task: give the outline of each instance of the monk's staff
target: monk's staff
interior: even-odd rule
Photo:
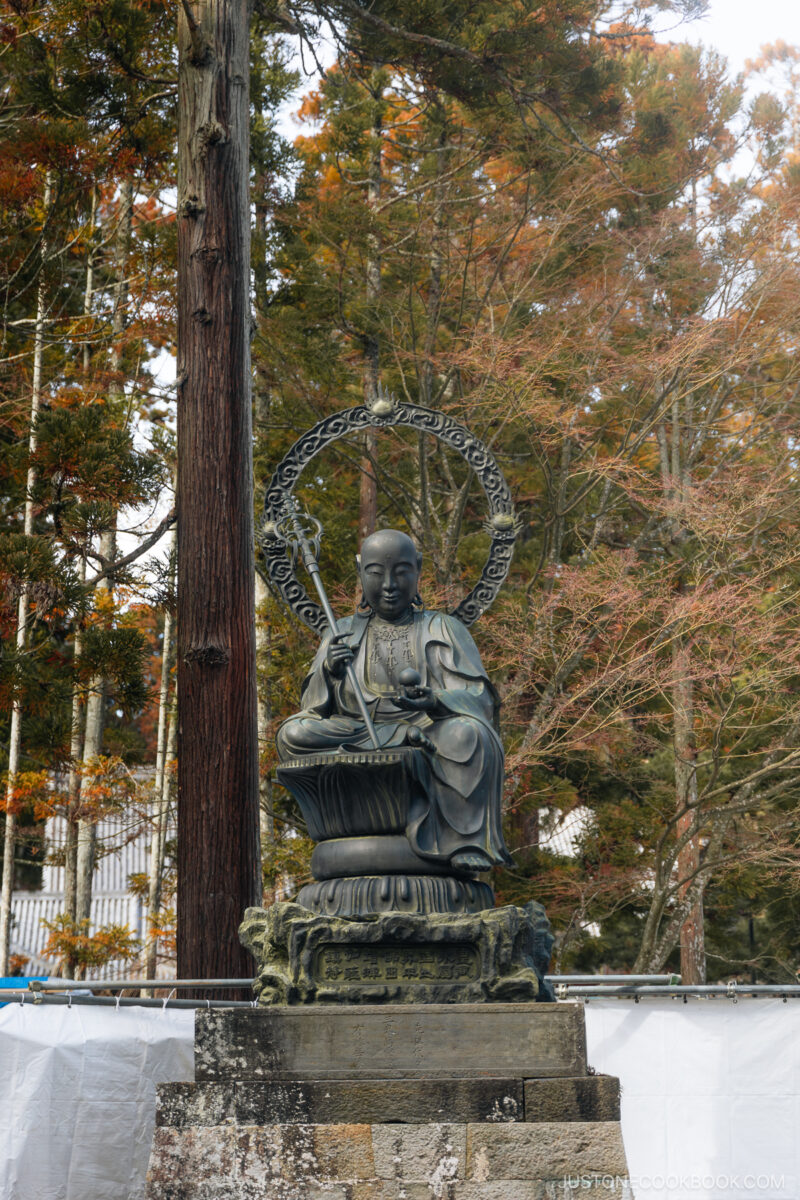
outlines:
[[[293,560],[297,560],[298,552],[309,575],[313,582],[334,639],[338,636],[338,624],[325,590],[317,558],[322,530],[322,525],[316,518],[307,513],[301,513],[292,494],[287,492],[285,504],[286,515],[277,525],[277,534],[291,549]],[[347,678],[354,692],[357,704],[373,747],[379,751],[381,746],[352,662],[345,666]],[[307,526],[310,521],[314,530],[310,532]]]

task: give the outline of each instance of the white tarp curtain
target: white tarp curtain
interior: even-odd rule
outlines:
[[[596,1070],[620,1076],[623,1088],[623,1131],[636,1200],[800,1200],[800,1002],[775,1000],[643,1001],[592,1001],[586,1009],[589,1062]],[[4,1200],[141,1200],[153,1127],[155,1084],[193,1078],[193,1011],[159,1009],[24,1006],[12,1003],[0,1009],[0,1197]],[[583,1189],[577,1175],[572,1181],[578,1197]]]
[[[800,1200],[800,1001],[772,999],[712,1000],[691,999],[685,1004],[679,1000],[634,1001],[620,1000],[591,1001],[586,1007],[588,1061],[597,1071],[620,1076],[622,1086],[622,1126],[635,1200]]]
[[[154,1125],[156,1085],[160,1082],[190,1080],[194,1078],[194,1011],[76,1006],[19,1005],[12,1002],[0,1008],[0,1197],[4,1200],[141,1200]]]

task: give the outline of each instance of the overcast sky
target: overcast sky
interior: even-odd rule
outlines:
[[[729,60],[735,73],[744,67],[745,60],[756,56],[761,45],[781,40],[793,45],[800,45],[800,0],[711,0],[707,16],[684,26],[672,36],[678,39],[709,44],[722,52]]]

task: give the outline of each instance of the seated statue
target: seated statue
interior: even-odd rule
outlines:
[[[390,804],[373,803],[381,812],[370,827],[342,828],[331,825],[328,832],[311,835],[337,838],[368,832],[405,837],[411,854],[395,869],[408,871],[412,862],[424,871],[466,877],[493,866],[512,863],[501,830],[503,749],[496,727],[498,700],[470,633],[456,617],[424,610],[417,591],[422,559],[410,537],[397,530],[381,530],[364,540],[358,565],[363,595],[356,614],[339,622],[338,633],[327,632],[303,685],[302,710],[285,721],[278,731],[279,778],[294,791],[306,812],[311,770],[325,773],[326,764],[362,764],[365,781],[378,763],[400,764],[409,778],[408,801],[398,829]],[[339,823],[346,825],[355,789],[343,783],[325,792],[343,813]],[[351,664],[374,725],[381,750],[375,750],[347,670]]]

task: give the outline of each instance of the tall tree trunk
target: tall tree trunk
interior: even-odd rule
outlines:
[[[79,800],[80,814],[77,830],[75,899],[75,915],[78,922],[89,920],[91,910],[92,880],[96,854],[96,820],[91,812],[90,795],[94,782],[91,772],[93,765],[101,753],[104,724],[105,682],[102,677],[96,677],[91,684],[86,705],[85,727]]]
[[[159,809],[157,824],[153,832],[154,842],[151,846],[151,869],[154,848],[156,873],[151,875],[150,880],[156,884],[149,893],[148,918],[156,920],[162,908],[167,835],[170,819],[172,792],[172,772],[170,768],[176,756],[178,718],[177,713],[177,690],[174,690],[169,708],[167,732],[164,751],[164,769],[161,779],[161,791],[156,801]],[[158,948],[158,937],[149,936],[147,945],[144,971],[147,978],[157,978]],[[152,988],[149,992],[151,997],[155,994]]]
[[[178,289],[178,696],[178,975],[185,977],[251,977],[254,963],[238,942],[237,930],[245,908],[260,900],[259,789],[255,652],[249,276],[249,55],[248,0],[209,0],[198,7],[185,0],[179,10]]]
[[[71,718],[70,763],[67,792],[67,811],[65,821],[64,868],[64,912],[74,922],[76,915],[77,855],[77,830],[80,784],[80,768],[84,731],[84,711],[82,690],[75,680],[73,687]],[[74,637],[73,652],[75,664],[79,661],[82,650],[82,631],[77,629]],[[68,969],[75,965],[67,963]]]
[[[96,816],[89,811],[88,799],[92,784],[90,769],[92,764],[102,753],[107,687],[104,677],[98,674],[90,683],[86,707],[79,803],[80,814],[77,830],[75,885],[75,915],[77,922],[90,920],[97,837]],[[115,238],[115,278],[113,290],[112,338],[110,366],[113,377],[109,386],[109,400],[120,402],[125,394],[120,379],[123,363],[122,339],[127,322],[128,281],[127,276],[132,231],[134,194],[132,180],[126,180],[121,184],[117,226]],[[100,535],[100,548],[101,557],[111,563],[116,557],[116,513],[109,527]],[[109,575],[98,584],[99,591],[113,591],[113,575]],[[78,970],[75,975],[82,978],[85,972]]]
[[[170,705],[170,675],[173,652],[173,615],[168,607],[164,615],[155,776],[153,790],[153,808],[151,822],[151,838],[148,875],[148,930],[146,944],[144,972],[146,978],[154,978],[157,964],[157,936],[153,934],[161,904],[162,881],[168,812],[169,789],[164,786],[167,773],[167,747],[168,727],[174,705]]]
[[[684,897],[693,883],[700,864],[700,843],[697,829],[698,813],[698,792],[696,766],[696,744],[694,730],[694,699],[689,648],[682,639],[675,637],[672,648],[674,677],[672,691],[674,765],[677,811],[676,833],[679,839],[689,836],[678,852],[677,865],[679,883],[679,897]],[[702,984],[706,982],[703,899],[701,892],[682,924],[680,932],[680,972],[684,984]]]
[[[696,744],[694,729],[694,691],[692,677],[691,644],[687,639],[677,635],[673,640],[673,738],[677,810],[677,836],[691,835],[678,854],[679,897],[685,896],[688,889],[696,883],[695,876],[700,864],[700,854]],[[676,390],[672,404],[672,483],[675,494],[684,502],[691,481],[689,464],[691,440],[694,429],[692,394],[688,392],[684,398],[682,411],[680,398]],[[701,889],[680,929],[680,968],[684,984],[702,984],[706,982],[706,963],[704,933],[703,894]]]
[[[444,177],[448,167],[448,154],[447,147],[448,135],[447,114],[437,96],[435,106],[440,116],[441,123],[436,150],[436,181],[433,194],[434,198],[431,245],[429,260],[429,279],[424,356],[420,374],[420,403],[428,408],[433,403],[434,358],[441,313],[444,256],[445,210],[446,188]]]
[[[22,699],[19,684],[14,689],[11,712],[4,840],[2,885],[0,889],[0,976],[8,975],[11,925],[11,905],[13,889],[17,824],[13,803],[16,776],[19,770],[22,745]],[[44,267],[47,251],[46,241],[43,236],[41,251],[42,260],[37,292],[37,306],[34,330],[34,346],[29,429],[28,437],[29,463],[27,474],[24,520],[24,535],[32,538],[34,530],[34,514],[33,491],[36,481],[36,472],[32,462],[37,446],[37,431],[36,426],[41,400],[45,323],[45,288]],[[21,656],[26,646],[29,599],[28,581],[23,582],[18,602],[16,640],[17,655]],[[51,180],[48,172],[45,180],[43,201],[44,215],[46,222],[51,202]]]
[[[703,899],[702,887],[698,888],[697,873],[701,863],[699,827],[694,698],[691,643],[681,630],[676,630],[671,642],[672,678],[671,688],[676,819],[676,837],[683,843],[677,853],[678,898],[685,901],[689,888],[693,889],[696,897],[680,927],[680,970],[684,984],[701,984],[706,982]],[[685,535],[680,516],[680,505],[686,498],[691,481],[689,461],[694,422],[691,392],[685,396],[683,413],[679,393],[675,388],[671,404],[671,431],[665,419],[656,428],[661,470],[662,489],[665,505],[678,506],[668,529],[673,543],[680,544]],[[659,900],[657,913],[652,909],[646,926],[651,970],[656,958],[666,961],[671,949],[664,931],[659,936],[659,926],[666,924],[664,898],[671,886],[671,877],[662,877],[654,895]],[[638,961],[646,961],[641,953]]]
[[[78,622],[73,642],[73,657],[74,675],[72,693],[70,753],[67,793],[67,809],[65,817],[64,862],[64,891],[63,912],[73,923],[77,916],[77,856],[81,777],[81,765],[84,734],[84,698],[83,689],[77,677],[77,668],[81,657],[83,637],[82,625]],[[68,978],[73,978],[77,963],[73,955],[67,954],[64,963],[64,972]],[[84,585],[86,573],[86,558],[84,554],[80,564],[80,582]]]
[[[89,237],[83,310],[86,323],[86,338],[83,345],[82,362],[84,375],[88,376],[91,359],[91,340],[89,334],[89,319],[91,314],[94,291],[94,246],[93,241],[97,201],[97,190],[95,186],[92,191]]]
[[[91,769],[102,753],[106,699],[106,681],[102,675],[96,675],[90,682],[86,704],[81,774],[79,793],[79,817],[77,831],[75,900],[75,917],[78,922],[90,919],[93,876],[96,856],[96,817],[91,811],[91,794],[94,784]],[[104,531],[100,540],[100,553],[104,559],[114,560],[116,547],[116,530]],[[98,590],[110,591],[112,586],[110,577],[98,583]]]
[[[266,617],[267,587],[261,575],[256,571],[255,578],[256,659],[257,681],[257,726],[259,749],[259,806],[260,840],[263,856],[266,847],[271,846],[275,839],[274,824],[274,801],[272,779],[269,771],[263,770],[262,761],[271,732],[271,724],[273,717],[270,670],[272,664],[271,627]],[[268,384],[256,374],[256,382],[253,407],[256,427],[256,441],[268,437],[271,401],[271,394]]]
[[[171,776],[170,765],[174,758],[177,738],[177,696],[173,695],[169,708],[163,754],[164,769],[160,777],[160,791],[155,793],[155,806],[149,866],[148,919],[150,926],[147,937],[144,972],[146,978],[156,978],[157,968],[158,937],[155,932],[162,904],[166,845],[170,811]]]
[[[376,211],[381,197],[383,121],[384,109],[382,88],[376,71],[373,80],[373,124],[367,190],[367,202],[371,225],[367,238],[366,283],[366,307],[369,330],[365,338],[364,402],[368,407],[377,399],[380,376],[380,344],[377,329],[377,314],[375,310],[381,295],[381,250]],[[375,531],[377,519],[377,481],[376,474],[377,436],[373,429],[364,434],[364,451],[361,461],[359,518],[359,542]]]
[[[163,874],[165,862],[167,835],[169,825],[173,792],[173,777],[172,764],[176,761],[178,725],[178,695],[176,687],[174,691],[170,708],[165,753],[164,771],[162,779],[162,795],[161,799],[163,818],[159,826],[159,861],[161,873],[159,877],[159,888],[157,898],[157,904],[160,908],[163,897]]]
[[[71,719],[70,760],[67,794],[67,810],[65,818],[64,862],[64,894],[63,911],[69,920],[75,922],[77,909],[77,872],[78,812],[80,800],[80,769],[84,732],[84,695],[76,677],[73,684]],[[83,311],[86,322],[86,338],[83,345],[82,365],[87,384],[91,361],[91,343],[89,325],[94,295],[94,268],[95,254],[93,241],[97,204],[97,187],[92,190],[92,196]],[[82,651],[82,627],[78,622],[73,643],[73,663],[77,667]],[[77,961],[69,954],[63,963],[67,977],[73,977]],[[82,585],[86,581],[86,555],[81,558],[80,575]]]
[[[441,313],[443,268],[444,264],[445,204],[446,189],[444,179],[448,164],[447,145],[448,135],[447,114],[437,95],[432,103],[440,115],[441,126],[437,142],[436,165],[436,183],[434,189],[433,228],[429,264],[429,280],[426,329],[422,363],[419,376],[420,404],[424,407],[432,407],[435,378],[433,357],[437,341]],[[430,506],[431,502],[428,439],[421,433],[418,439],[418,474],[419,524],[415,532],[426,554],[434,552]],[[436,553],[432,556],[438,573],[440,555]]]
[[[271,663],[271,646],[270,627],[262,614],[268,595],[267,588],[260,574],[256,573],[255,581],[256,629],[257,664],[263,669],[259,671],[258,686],[258,734],[260,753],[262,753],[270,736],[272,717],[271,688],[269,674]],[[262,850],[274,842],[274,814],[272,781],[269,771],[260,771],[260,835]]]

